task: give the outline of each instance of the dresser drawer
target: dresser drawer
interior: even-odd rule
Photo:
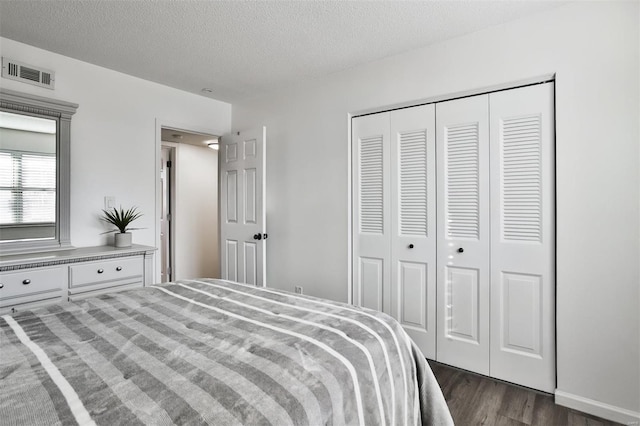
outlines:
[[[54,303],[62,303],[66,302],[66,297],[63,298],[63,293],[61,292],[42,293],[39,297],[32,295],[19,298],[10,299],[8,304],[6,303],[0,306],[0,315],[9,314],[14,314],[22,311],[35,309],[44,306],[50,305]]]
[[[90,297],[92,297],[104,294],[109,294],[121,291],[143,288],[143,283],[140,281],[136,282],[118,281],[119,282],[77,288],[69,290],[69,301],[74,302]]]
[[[143,271],[143,256],[136,256],[109,260],[92,262],[73,265],[69,267],[70,277],[69,284],[70,288],[92,285],[111,281],[128,280],[138,278],[142,281]]]
[[[24,303],[44,299],[58,297],[62,289],[66,289],[68,278],[66,265],[61,267],[45,268],[0,273],[0,306],[6,306],[18,303]]]

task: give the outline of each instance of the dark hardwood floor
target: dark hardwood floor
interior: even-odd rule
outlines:
[[[578,425],[591,426],[607,426],[619,424],[560,406],[555,404],[551,395],[524,388],[447,366],[433,361],[428,361],[440,385],[456,425],[460,426],[471,425],[507,425],[574,426]]]

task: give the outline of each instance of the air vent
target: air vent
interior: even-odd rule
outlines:
[[[55,81],[54,72],[52,71],[26,64],[3,57],[2,60],[2,77],[9,79],[18,81],[51,89],[54,89],[54,85]]]

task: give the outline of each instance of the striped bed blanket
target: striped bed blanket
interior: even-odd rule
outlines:
[[[74,424],[127,425],[209,424],[216,425],[388,425],[453,424],[439,386],[421,353],[396,321],[378,312],[329,301],[220,280],[202,279],[179,281],[47,307],[0,317],[0,424],[33,425]]]

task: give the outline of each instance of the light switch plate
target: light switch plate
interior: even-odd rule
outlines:
[[[107,209],[111,209],[115,207],[115,197],[113,196],[105,196],[104,199],[104,208]]]

